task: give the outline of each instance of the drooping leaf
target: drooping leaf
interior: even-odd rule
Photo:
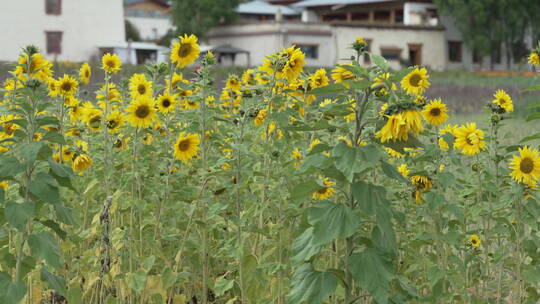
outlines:
[[[309,91],[309,94],[317,95],[328,94],[333,94],[342,92],[346,90],[347,90],[347,88],[341,84],[337,83],[333,83],[323,87],[312,89],[314,90]]]
[[[130,288],[138,293],[141,293],[144,289],[147,277],[146,273],[142,270],[140,270],[134,273],[128,273],[126,277],[126,282],[128,286]]]
[[[25,168],[16,158],[12,157],[0,157],[0,180],[4,180],[13,177],[22,172],[26,169]]]
[[[384,304],[388,303],[389,293],[390,287],[389,283],[394,277],[392,270],[391,264],[386,261],[379,256],[374,248],[368,248],[361,252],[355,253],[350,257],[351,273],[353,278],[359,287],[369,292],[378,304]]]
[[[357,202],[362,211],[369,215],[374,215],[381,206],[387,206],[388,202],[386,196],[386,191],[384,187],[378,186],[361,181],[358,181],[352,185],[352,192],[353,196]]]
[[[28,237],[28,243],[33,255],[42,258],[46,260],[48,264],[55,268],[60,268],[60,250],[56,241],[51,233],[44,231],[36,234],[33,234]]]
[[[51,204],[55,205],[60,203],[60,194],[56,180],[45,172],[39,172],[32,180],[29,187],[30,192],[37,197],[43,201]]]
[[[50,272],[48,270],[46,267],[43,267],[40,272],[40,274],[41,280],[46,282],[49,284],[50,288],[54,290],[63,296],[67,296],[67,292],[65,279]]]
[[[33,203],[17,203],[10,201],[6,202],[5,215],[8,222],[11,226],[21,230],[25,229],[27,221],[33,216],[35,207]]]
[[[384,161],[381,161],[381,167],[383,172],[390,178],[398,180],[398,181],[407,182],[407,180],[391,165]]]
[[[294,273],[291,279],[291,289],[289,295],[289,303],[295,303],[302,304],[300,303],[318,304],[323,303],[335,290],[337,286],[337,278],[333,273],[325,272],[315,271],[310,263],[306,263],[298,268]]]
[[[65,240],[65,238],[67,234],[60,226],[59,224],[51,220],[44,220],[46,221],[41,221],[41,225],[42,224],[47,227],[48,227],[54,231],[62,240]]]
[[[222,277],[219,277],[216,281],[214,285],[214,289],[213,290],[217,297],[224,295],[225,293],[226,292],[232,288],[234,284],[234,280],[228,280]]]
[[[290,260],[294,263],[301,263],[307,261],[316,254],[320,252],[322,246],[318,246],[314,245],[314,227],[309,227],[299,236],[295,239],[292,245],[293,256]]]
[[[293,201],[297,201],[305,198],[312,195],[312,193],[320,189],[321,187],[318,183],[313,180],[308,180],[297,185],[292,189],[291,194],[291,200]]]
[[[375,65],[379,67],[385,71],[389,69],[389,65],[385,58],[379,55],[374,54],[370,54],[371,59]]]
[[[21,281],[17,282],[11,282],[6,286],[3,287],[6,288],[5,298],[4,300],[6,304],[17,304],[23,299],[26,294],[27,290],[27,287],[24,282]]]
[[[335,166],[338,170],[342,172],[349,182],[352,182],[355,173],[358,173],[374,165],[381,157],[380,152],[372,145],[360,147],[350,147],[344,143],[340,143],[333,148],[332,155]]]
[[[359,219],[355,212],[349,207],[345,205],[333,203],[329,201],[321,201],[313,207],[309,208],[308,213],[308,221],[314,227],[312,244],[315,246],[319,246],[327,243],[337,238],[345,238],[350,236],[357,230],[359,223]]]

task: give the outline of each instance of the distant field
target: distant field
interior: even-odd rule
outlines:
[[[520,74],[504,75],[493,75],[462,71],[448,71],[446,72],[431,72],[431,79],[432,85],[427,92],[428,98],[441,98],[448,106],[453,114],[471,114],[478,113],[486,103],[490,101],[494,92],[498,89],[503,89],[510,94],[514,101],[516,108],[515,115],[522,116],[525,114],[524,108],[527,103],[540,99],[540,95],[536,92],[524,92],[523,90],[535,84],[540,83],[539,76],[524,76]],[[215,67],[216,86],[221,88],[225,79],[230,74],[241,74],[245,67]],[[128,75],[138,72],[144,72],[144,66],[141,65],[137,66],[123,66],[122,71],[114,77],[113,81],[124,78]],[[78,64],[56,64],[54,68],[57,76],[66,73],[77,73]],[[0,82],[9,76],[8,70],[12,69],[11,63],[0,63]],[[103,80],[100,73],[95,73],[92,77],[92,82],[97,85]],[[99,67],[95,64],[93,64],[94,72]],[[189,73],[186,73],[185,77],[190,77]]]

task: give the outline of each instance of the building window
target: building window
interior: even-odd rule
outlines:
[[[352,21],[369,21],[369,13],[365,12],[353,12],[351,16]]]
[[[337,13],[335,14],[326,14],[322,15],[322,21],[328,22],[335,21],[346,21],[347,19],[347,15],[345,14],[341,14]]]
[[[318,59],[319,52],[318,48],[319,46],[318,45],[310,44],[296,44],[297,47],[304,53],[306,58],[313,59]]]
[[[398,23],[403,23],[404,21],[404,10],[402,9],[400,9],[395,11],[395,22]]]
[[[397,48],[381,48],[381,56],[390,61],[391,60],[400,60],[401,58],[401,49]]]
[[[61,54],[62,49],[61,48],[62,36],[62,32],[53,31],[55,32],[50,31],[52,32],[46,32],[46,46],[47,54]]]
[[[448,57],[450,62],[461,62],[462,60],[462,42],[458,41],[448,41]]]
[[[374,16],[375,21],[380,22],[390,22],[390,11],[375,11]]]
[[[61,13],[61,0],[45,0],[45,8],[46,14],[51,15],[60,15]]]

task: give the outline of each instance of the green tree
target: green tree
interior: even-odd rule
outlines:
[[[224,24],[229,23],[236,18],[236,9],[241,0],[173,0],[172,11],[172,16],[173,22],[177,29],[177,34],[194,34],[200,37],[204,37],[211,28],[219,24]]]
[[[136,41],[140,41],[142,40],[140,34],[138,30],[129,20],[125,20],[125,24],[126,38],[127,40]]]
[[[482,56],[494,55],[494,50],[503,48],[507,58],[507,67],[509,68],[513,58],[515,46],[523,43],[527,29],[531,24],[532,16],[528,17],[529,1],[525,0],[434,0],[442,14],[449,15],[453,17],[466,45]],[[491,64],[493,65],[494,56],[492,56]]]

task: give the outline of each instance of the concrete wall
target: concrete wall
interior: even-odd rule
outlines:
[[[62,0],[62,13],[58,15],[45,15],[45,0],[23,0],[19,1],[11,1],[0,10],[0,28],[4,29],[0,39],[0,61],[12,61],[16,60],[22,48],[30,44],[36,45],[49,58],[53,59],[53,55],[46,54],[46,42],[45,31],[63,31],[62,44],[62,54],[58,55],[57,60],[79,62],[88,60],[98,52],[98,46],[119,44],[125,42],[125,36],[123,4],[123,0]]]
[[[408,59],[409,44],[421,44],[421,62],[423,66],[428,66],[433,69],[438,70],[445,70],[446,62],[444,54],[446,54],[446,43],[444,39],[444,33],[442,29],[429,29],[398,27],[393,28],[375,27],[349,27],[341,26],[334,29],[336,37],[335,49],[337,50],[337,58],[349,58],[354,54],[354,50],[350,49],[350,44],[354,41],[355,37],[361,37],[367,40],[371,40],[371,53],[381,55],[381,48],[397,49],[401,49],[401,59]],[[401,68],[398,60],[388,61],[392,67],[396,69]]]
[[[159,39],[165,35],[169,29],[173,29],[172,21],[168,18],[162,18],[140,17],[136,17],[126,16],[126,19],[130,22],[136,27],[140,34],[143,40],[150,40],[154,41]]]
[[[314,26],[310,24],[292,22],[290,23],[265,22],[259,23],[236,25],[216,28],[211,31],[208,37],[209,44],[213,46],[225,45],[229,45],[246,50],[250,52],[250,62],[252,66],[261,64],[264,58],[272,53],[289,46],[295,44],[318,45],[318,59],[306,58],[306,66],[331,66],[334,61],[334,57],[332,45],[332,31],[330,26],[326,25],[320,25]],[[236,65],[247,65],[246,56],[242,54],[237,56],[236,61]]]

